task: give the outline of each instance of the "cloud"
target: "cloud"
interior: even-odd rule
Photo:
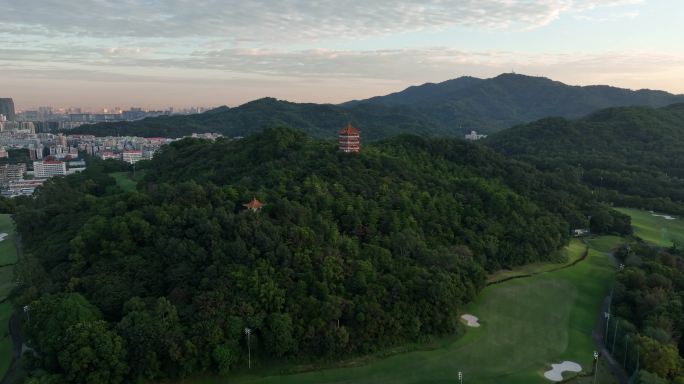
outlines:
[[[652,51],[621,51],[598,53],[529,53],[517,51],[478,50],[464,50],[443,46],[403,49],[355,50],[311,49],[294,50],[242,48],[196,51],[188,55],[171,58],[160,58],[151,53],[136,49],[107,48],[101,54],[107,58],[95,58],[82,54],[79,48],[63,53],[48,50],[38,55],[32,50],[0,49],[0,66],[7,76],[20,76],[23,70],[26,78],[35,76],[26,64],[37,59],[52,57],[50,60],[38,60],[41,76],[49,77],[50,69],[57,75],[71,69],[75,77],[80,73],[90,73],[87,79],[96,79],[98,74],[109,79],[118,77],[134,78],[140,81],[208,81],[221,80],[232,81],[236,78],[288,78],[303,81],[332,78],[354,81],[373,79],[384,81],[401,81],[410,83],[451,78],[461,74],[492,75],[513,69],[523,73],[564,75],[563,71],[581,74],[616,73],[655,73],[674,68],[684,69],[684,54],[665,54]],[[14,72],[7,72],[8,68],[13,68]]]
[[[590,18],[586,13],[598,8],[611,10],[622,6],[640,4],[643,0],[377,0],[371,1],[347,0],[256,0],[246,1],[204,0],[97,0],[85,6],[80,2],[52,0],[0,0],[0,9],[11,17],[0,19],[0,69],[22,60],[30,71],[33,63],[81,66],[98,71],[103,69],[124,72],[131,68],[177,68],[183,70],[223,70],[232,72],[311,77],[329,75],[352,77],[376,76],[383,79],[394,76],[411,76],[405,69],[413,67],[429,70],[438,65],[439,61],[455,59],[458,63],[475,62],[486,66],[489,53],[465,53],[451,47],[433,48],[344,50],[319,49],[321,39],[352,39],[458,26],[498,30],[514,28],[527,29],[546,25],[567,12],[578,18]],[[496,60],[509,60],[497,53]]]
[[[261,0],[239,1],[209,0],[115,0],[102,0],[85,5],[81,2],[49,0],[0,0],[0,8],[7,17],[0,21],[0,32],[38,34],[57,36],[85,36],[99,38],[125,37],[146,38],[213,38],[235,44],[246,43],[267,44],[275,42],[294,42],[306,40],[344,37],[351,38],[382,35],[421,30],[463,26],[489,29],[530,28],[546,25],[556,19],[564,12],[578,12],[603,7],[610,7],[640,3],[641,0],[592,1],[588,0],[427,0],[420,1],[392,0],[361,1],[357,0]]]
[[[77,63],[52,61],[28,68],[26,60],[17,58],[11,65],[0,64],[3,69],[2,88],[11,91],[20,106],[52,105],[56,101],[62,105],[91,107],[116,105],[169,106],[239,104],[259,97],[270,96],[300,102],[339,102],[394,92],[411,85],[440,81],[465,75],[481,77],[491,77],[513,69],[518,73],[541,76],[577,85],[606,84],[634,88],[664,89],[684,93],[684,55],[669,55],[643,51],[620,51],[597,54],[576,53],[554,54],[534,54],[512,51],[467,51],[446,47],[362,51],[350,50],[306,50],[294,51],[229,49],[216,52],[195,52],[195,59],[159,60],[143,57],[112,57],[109,64],[92,65],[85,61]],[[0,51],[0,58],[8,57],[8,52]],[[22,56],[21,52],[11,54]]]
[[[87,2],[52,0],[0,0],[0,10],[7,16],[0,19],[0,87],[15,92],[49,88],[55,94],[61,86],[69,97],[82,90],[86,93],[130,92],[131,97],[158,97],[177,93],[186,98],[194,89],[203,100],[237,103],[249,97],[271,95],[301,101],[343,101],[349,98],[364,97],[427,81],[438,81],[463,75],[486,77],[514,69],[522,73],[537,74],[583,84],[615,80],[619,85],[632,85],[631,79],[641,79],[645,86],[658,87],[666,76],[676,88],[684,91],[684,83],[671,72],[674,68],[684,73],[683,55],[640,51],[592,53],[574,52],[549,54],[485,49],[467,49],[442,42],[436,47],[428,40],[433,32],[463,36],[474,29],[499,37],[514,31],[526,31],[543,28],[560,18],[596,22],[638,16],[638,7],[644,0],[333,0],[250,0],[100,0]],[[415,33],[422,40],[401,49],[383,49],[384,36],[392,36],[397,47],[398,35]],[[239,89],[240,99],[224,100],[226,89]],[[147,92],[145,87],[157,87],[165,92]]]

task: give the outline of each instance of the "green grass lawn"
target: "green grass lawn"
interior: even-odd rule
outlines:
[[[16,249],[14,245],[15,238],[14,225],[9,214],[2,214],[0,217],[0,233],[8,233],[9,235],[0,244],[0,265],[6,265],[0,268],[0,300],[6,298],[15,286],[14,279],[14,268],[13,264],[17,262],[17,258]],[[12,311],[12,305],[8,302],[0,303],[0,377],[3,377],[9,367],[12,357],[12,341],[8,334],[9,321]]]
[[[598,371],[596,381],[594,381],[594,376],[592,375],[580,377],[577,378],[570,383],[575,384],[617,384],[618,382],[617,378],[612,374],[611,369],[606,360],[602,358],[599,361]]]
[[[337,368],[290,375],[271,375],[259,370],[259,361],[253,361],[255,374],[247,374],[244,370],[225,378],[197,378],[185,380],[180,383],[205,384],[216,384],[228,382],[237,384],[306,383],[350,384],[379,383],[456,383],[458,371],[463,371],[465,383],[549,383],[542,375],[549,365],[564,360],[576,361],[587,371],[591,371],[592,353],[595,348],[591,339],[591,332],[603,299],[613,278],[614,264],[604,253],[592,249],[585,260],[571,267],[526,278],[511,280],[485,288],[475,301],[465,308],[465,312],[479,317],[482,327],[469,329],[463,337],[428,350],[410,352],[372,361],[367,364],[351,368]],[[602,244],[613,240],[604,240]]]
[[[137,171],[134,177],[132,172],[115,172],[110,175],[115,178],[117,185],[124,191],[128,191],[135,190],[137,184],[144,176],[144,171]]]
[[[133,180],[128,172],[118,172],[110,174],[115,179],[117,184],[123,191],[127,191],[134,190],[136,186],[137,182]]]
[[[586,246],[579,239],[572,239],[569,245],[561,251],[564,255],[565,261],[560,263],[556,262],[547,262],[533,263],[507,270],[500,270],[488,276],[487,283],[495,282],[518,276],[523,276],[546,272],[558,269],[573,263],[580,259],[584,253]]]
[[[650,212],[641,210],[626,208],[615,208],[620,212],[629,215],[632,219],[632,226],[636,235],[645,240],[664,247],[668,247],[672,246],[674,240],[684,245],[684,220],[678,216],[673,220],[668,220],[662,217],[655,216]]]
[[[614,250],[619,247],[623,240],[617,236],[607,236],[603,236],[593,237],[588,240],[590,247],[601,252],[609,252]]]
[[[12,341],[9,335],[9,320],[12,310],[10,302],[0,303],[0,377],[2,377],[8,369],[12,359]]]
[[[0,300],[4,299],[9,296],[15,285],[14,276],[14,268],[13,264],[8,266],[0,267]]]
[[[17,256],[15,247],[13,242],[15,237],[14,229],[14,225],[9,214],[0,214],[0,233],[6,233],[9,235],[3,239],[0,243],[0,265],[14,264],[17,260]]]

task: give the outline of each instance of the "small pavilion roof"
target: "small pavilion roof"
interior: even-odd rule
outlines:
[[[254,197],[249,203],[243,204],[243,206],[249,209],[260,209],[264,206],[263,205],[259,200]]]

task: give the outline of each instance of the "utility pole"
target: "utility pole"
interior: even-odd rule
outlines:
[[[640,367],[640,348],[638,343],[637,346],[637,363],[635,372],[638,374]]]
[[[250,328],[245,328],[244,331],[247,337],[248,351],[248,368],[251,369],[251,349],[250,338],[252,331]]]
[[[625,344],[624,357],[623,366],[626,372],[627,368],[626,366],[628,351],[628,342],[629,336],[627,333],[625,336]]]
[[[619,324],[619,319],[616,319],[616,321],[614,335],[611,352],[614,356],[615,344],[617,335]]]
[[[593,356],[595,360],[596,361],[595,366],[594,378],[593,383],[596,384],[598,368],[598,364],[599,354],[597,351],[593,351]]]

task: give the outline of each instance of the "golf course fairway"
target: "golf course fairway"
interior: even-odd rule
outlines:
[[[674,240],[684,245],[684,220],[680,217],[675,217],[665,214],[660,214],[642,210],[626,208],[616,208],[619,212],[629,215],[632,220],[632,226],[636,235],[644,240],[663,247],[671,247]]]
[[[236,373],[224,378],[191,378],[179,382],[197,384],[241,383],[260,384],[283,383],[311,384],[316,383],[342,384],[457,383],[458,371],[463,372],[463,383],[551,383],[542,376],[551,364],[567,360],[579,363],[585,371],[591,371],[592,355],[595,348],[591,338],[591,331],[613,278],[614,264],[605,253],[591,249],[587,258],[571,267],[492,285],[484,289],[475,301],[466,306],[464,312],[479,317],[481,327],[468,328],[464,336],[452,342],[447,341],[429,350],[409,352],[371,361],[366,364],[348,368],[334,368],[289,375],[269,374],[266,367],[259,367],[259,362],[252,359],[254,374],[248,374],[242,368]]]
[[[15,238],[14,224],[9,214],[0,214],[0,234],[7,234],[0,243],[0,338],[0,377],[4,376],[10,364],[12,357],[12,342],[9,334],[8,325],[12,310],[11,304],[5,300],[14,287],[14,265],[17,261],[17,255],[14,242]]]

